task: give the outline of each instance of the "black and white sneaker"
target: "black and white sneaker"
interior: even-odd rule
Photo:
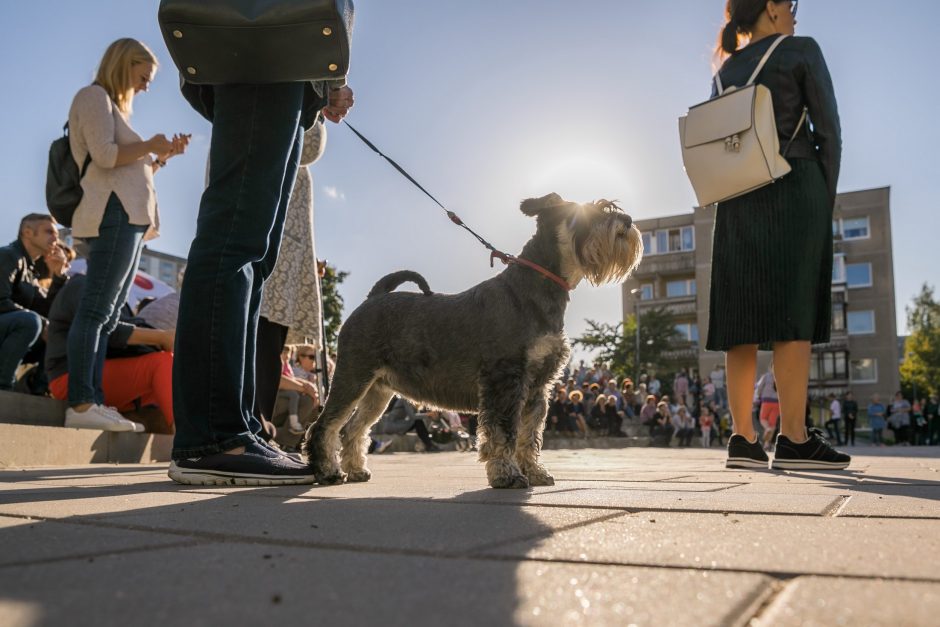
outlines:
[[[726,468],[754,469],[767,469],[769,460],[758,438],[754,443],[750,442],[743,436],[738,434],[734,434],[729,438],[728,445],[728,457],[726,463]]]
[[[783,435],[778,435],[774,459],[770,467],[775,470],[837,470],[847,468],[851,461],[851,457],[834,449],[819,429],[809,428],[807,441],[802,443],[795,443]]]
[[[260,486],[270,486],[304,484],[311,484],[315,482],[313,469],[286,456],[275,452],[257,442],[251,442],[245,446],[245,453],[238,455],[220,453],[197,458],[173,460],[169,466],[168,475],[175,482],[188,485]]]

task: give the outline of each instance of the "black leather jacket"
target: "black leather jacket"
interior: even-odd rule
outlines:
[[[808,107],[808,123],[795,138],[784,156],[788,158],[818,159],[822,165],[833,204],[840,170],[842,146],[840,121],[832,81],[820,47],[814,39],[807,37],[788,37],[776,49],[756,79],[756,83],[764,85],[771,91],[782,153],[796,128],[804,107]],[[724,87],[744,85],[766,51],[777,37],[771,36],[760,40],[736,52],[727,59],[719,71],[719,76]],[[717,87],[713,84],[712,96],[717,95]]]
[[[52,302],[58,291],[67,280],[63,277],[55,277],[48,293],[40,287],[34,272],[35,263],[29,256],[22,242],[18,239],[8,245],[0,248],[0,314],[17,311],[29,310],[37,312],[45,318],[48,314]]]

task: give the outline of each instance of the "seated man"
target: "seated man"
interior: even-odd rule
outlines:
[[[406,433],[414,430],[423,444],[426,452],[434,452],[440,449],[432,442],[425,421],[425,416],[419,413],[411,402],[401,397],[396,397],[392,402],[389,408],[372,428],[372,435],[397,435]]]
[[[174,422],[172,400],[172,369],[174,332],[138,327],[122,321],[108,339],[108,356],[105,362],[99,389],[95,390],[98,404],[114,407],[119,411],[133,409],[138,402],[142,405],[156,405],[164,416],[169,430]],[[55,398],[66,400],[68,387],[67,339],[69,331],[80,301],[85,275],[76,275],[60,291],[49,314],[49,326],[45,365],[50,379],[50,390]],[[66,423],[67,427],[98,429],[106,431],[144,431],[143,426],[118,416],[94,419],[92,412],[85,412],[90,416],[87,423]],[[112,356],[114,351],[119,351],[122,356]],[[127,347],[143,347],[136,350]]]
[[[53,218],[46,214],[29,214],[21,220],[18,239],[7,246],[0,248],[0,390],[13,390],[16,370],[26,354],[44,332],[47,322],[45,317],[54,298],[66,281],[62,264],[55,268],[56,251],[58,235]],[[49,255],[50,259],[52,282],[48,291],[41,287],[35,271],[35,264],[41,257]]]

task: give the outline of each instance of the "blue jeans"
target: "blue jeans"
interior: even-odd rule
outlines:
[[[35,312],[23,310],[0,314],[0,390],[13,390],[15,382],[15,372],[25,355],[40,336],[42,329],[42,317]]]
[[[181,295],[176,336],[173,391],[176,428],[172,457],[178,459],[214,454],[249,443],[262,427],[253,413],[254,398],[256,336],[263,283],[273,270],[280,244],[289,199],[299,165],[302,137],[301,114],[304,84],[300,83],[257,85],[227,85],[214,87],[214,111],[209,163],[209,183],[201,199],[195,238],[190,249]]]
[[[89,246],[85,283],[83,287],[80,302],[69,330],[67,342],[67,357],[69,370],[68,387],[68,401],[71,406],[87,403],[104,404],[102,374],[105,360],[108,338],[119,322],[120,311],[127,300],[139,265],[143,237],[149,226],[131,224],[120,200],[112,193],[107,203],[97,237],[86,239]]]

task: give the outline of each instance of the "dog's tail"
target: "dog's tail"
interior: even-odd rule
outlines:
[[[433,294],[426,280],[418,273],[411,271],[404,270],[389,274],[379,280],[372,288],[367,297],[369,298],[394,291],[397,287],[406,282],[412,282],[416,284],[426,296]]]

